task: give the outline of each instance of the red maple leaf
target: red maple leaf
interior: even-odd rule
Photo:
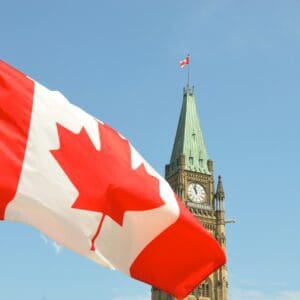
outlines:
[[[154,209],[164,204],[159,193],[159,184],[158,179],[148,174],[143,163],[135,170],[132,169],[131,150],[128,141],[124,139],[114,130],[108,126],[98,123],[101,146],[100,151],[95,148],[86,131],[83,127],[78,134],[73,133],[59,124],[57,124],[57,128],[60,141],[60,148],[56,150],[51,150],[51,153],[80,193],[71,208],[73,208],[98,212],[102,212],[103,214],[95,233],[91,241],[91,250],[95,251],[95,241],[99,234],[106,214],[121,226],[123,225],[124,215],[127,211],[140,211]]]

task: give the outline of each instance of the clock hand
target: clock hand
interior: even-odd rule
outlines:
[[[194,184],[193,188],[197,196],[197,189],[195,185]]]

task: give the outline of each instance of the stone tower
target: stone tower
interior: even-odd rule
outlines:
[[[183,90],[183,102],[170,162],[165,169],[165,177],[172,187],[192,213],[219,242],[225,251],[226,246],[224,204],[225,197],[221,178],[219,175],[216,190],[214,184],[213,161],[208,158],[203,136],[197,111],[194,90],[188,87]],[[228,286],[226,266],[223,266],[211,275],[195,289],[186,299],[191,300],[227,300],[227,290]],[[152,300],[165,300],[176,299],[171,296],[153,287],[152,290]]]

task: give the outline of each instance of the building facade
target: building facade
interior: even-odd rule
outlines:
[[[213,161],[208,157],[200,124],[200,120],[197,111],[195,96],[193,88],[185,87],[183,93],[183,101],[179,120],[171,157],[170,162],[165,169],[165,177],[175,191],[190,211],[219,242],[226,252],[225,215],[224,204],[225,196],[220,175],[215,188]],[[185,299],[190,300],[228,300],[228,287],[227,270],[226,265],[220,268],[211,275],[203,282],[193,290],[191,294]],[[154,287],[152,289],[152,300],[170,300],[175,298]]]

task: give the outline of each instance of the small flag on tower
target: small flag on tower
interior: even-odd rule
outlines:
[[[179,62],[180,67],[182,70],[185,66],[186,65],[190,64],[189,63],[189,55],[187,55],[186,58],[185,58]]]

